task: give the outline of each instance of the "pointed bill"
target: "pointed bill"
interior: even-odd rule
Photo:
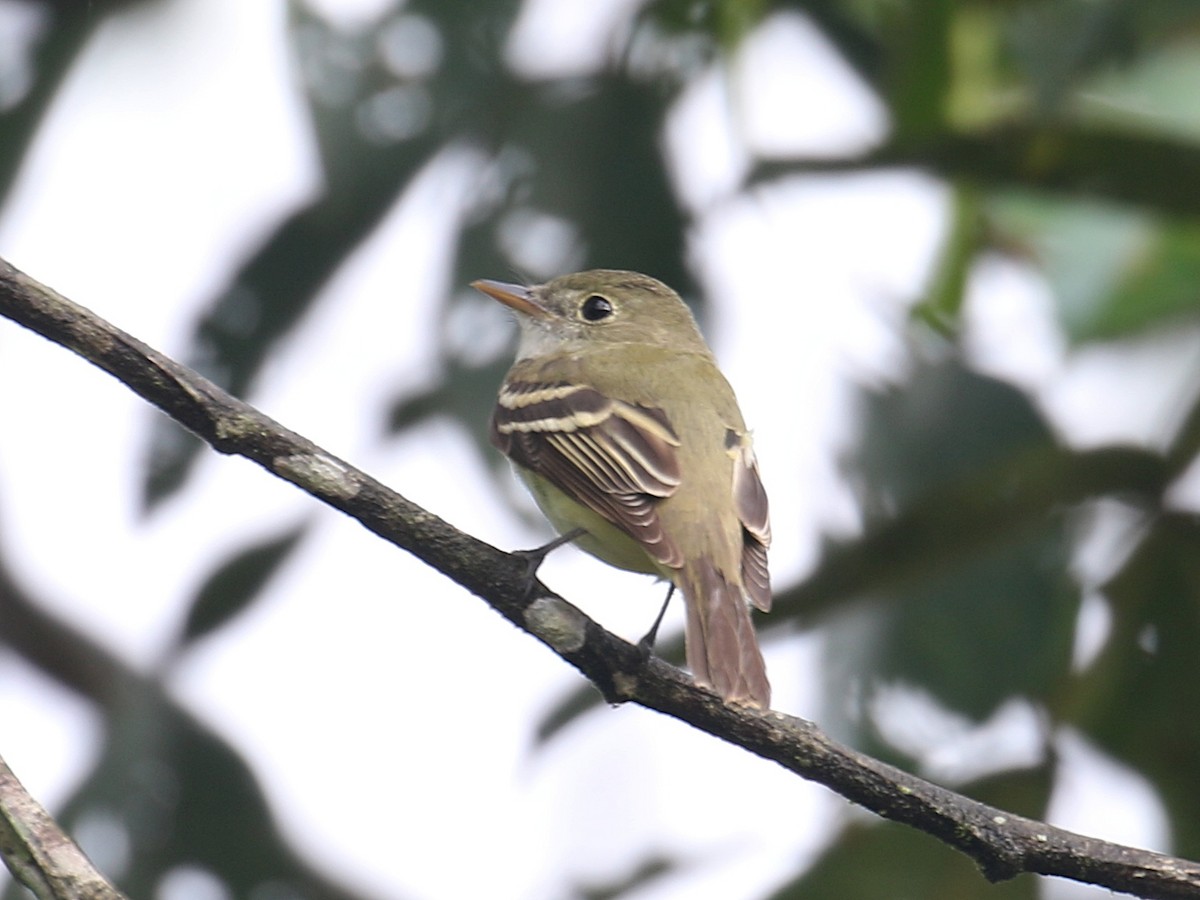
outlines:
[[[518,312],[533,318],[545,318],[549,316],[549,312],[534,299],[532,289],[525,286],[486,279],[482,279],[471,282],[471,287],[500,302]]]

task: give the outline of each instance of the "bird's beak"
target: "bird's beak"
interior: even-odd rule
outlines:
[[[472,281],[471,287],[506,305],[516,311],[534,318],[546,318],[550,315],[548,311],[534,299],[531,288],[525,286],[485,279]]]

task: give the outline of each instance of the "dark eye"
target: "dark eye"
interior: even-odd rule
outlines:
[[[591,295],[586,298],[581,307],[581,312],[584,319],[590,322],[597,322],[609,317],[613,314],[613,306],[607,298],[599,295]]]

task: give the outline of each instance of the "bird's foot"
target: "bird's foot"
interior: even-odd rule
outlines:
[[[584,528],[576,528],[539,547],[526,550],[515,551],[511,554],[525,561],[526,565],[525,577],[527,584],[527,592],[531,592],[536,581],[536,573],[547,556],[556,549],[577,539],[587,533]]]
[[[667,595],[650,629],[637,643],[638,647],[647,658],[651,655],[657,636],[658,631],[675,590],[675,585],[671,583]]]

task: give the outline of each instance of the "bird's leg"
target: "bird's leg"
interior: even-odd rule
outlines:
[[[532,591],[537,572],[547,555],[556,549],[577,539],[587,533],[585,528],[575,528],[543,545],[529,550],[514,551],[511,555],[518,557],[525,560],[527,567],[526,571],[527,591]]]
[[[652,650],[657,637],[657,633],[669,604],[675,590],[675,584],[671,583],[667,594],[663,604],[657,616],[650,629],[638,642],[638,646],[648,657]]]

